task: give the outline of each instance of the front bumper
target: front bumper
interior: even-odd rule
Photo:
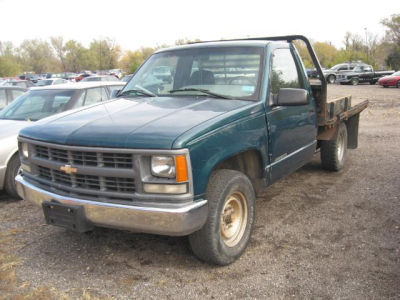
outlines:
[[[15,178],[18,193],[20,197],[33,203],[39,206],[44,202],[49,202],[54,201],[68,205],[83,206],[85,219],[92,224],[96,226],[128,230],[140,232],[176,236],[182,236],[187,235],[200,229],[204,224],[207,218],[208,210],[208,205],[207,200],[201,200],[182,206],[161,208],[126,205],[92,201],[62,196],[46,191],[35,186],[24,180],[23,176],[19,175]]]

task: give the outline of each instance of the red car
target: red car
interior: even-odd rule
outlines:
[[[379,79],[378,84],[386,88],[390,86],[394,86],[395,87],[400,88],[400,71],[398,71],[392,74],[393,75],[383,77]]]

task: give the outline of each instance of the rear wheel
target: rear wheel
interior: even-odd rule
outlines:
[[[232,170],[226,170],[222,169],[214,172],[210,178],[206,194],[206,198],[208,201],[208,218],[203,228],[189,236],[189,240],[191,248],[194,253],[199,259],[212,264],[225,265],[232,263],[241,256],[249,243],[254,222],[255,210],[255,193],[249,178],[240,172]]]
[[[376,83],[376,81],[370,81],[370,83],[369,81],[370,85],[375,85]]]
[[[321,141],[321,160],[322,168],[332,171],[338,171],[342,169],[344,165],[347,151],[347,132],[346,125],[342,122],[339,126],[338,133],[336,139],[332,140],[325,141]]]
[[[400,79],[397,83],[397,88],[400,88]]]
[[[10,160],[7,166],[7,168],[5,178],[5,189],[8,194],[12,197],[16,199],[20,199],[20,198],[17,193],[15,181],[15,177],[16,177],[20,169],[20,160],[18,154],[15,154]]]
[[[335,82],[336,78],[336,76],[334,75],[329,75],[327,79],[328,83],[333,84]]]
[[[359,83],[359,79],[357,78],[352,78],[350,82],[352,85],[358,85]]]

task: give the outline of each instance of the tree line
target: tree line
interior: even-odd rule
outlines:
[[[73,40],[66,40],[62,37],[52,37],[48,40],[33,39],[24,41],[17,47],[10,42],[0,42],[0,77],[14,76],[26,72],[42,73],[79,72],[83,70],[103,70],[120,68],[129,73],[133,73],[155,50],[166,47],[170,45],[161,45],[154,47],[142,47],[136,50],[122,51],[121,46],[112,38],[94,39],[87,48],[80,42]],[[344,47],[338,49],[330,43],[314,41],[313,45],[322,65],[327,68],[342,62],[361,60],[378,68],[387,68],[399,70],[400,66],[400,14],[395,14],[381,21],[386,29],[384,37],[380,38],[375,34],[365,31],[365,37],[347,31],[343,41]],[[306,67],[312,68],[313,64],[303,43],[295,43]],[[193,41],[186,39],[176,40],[175,45],[186,44]]]

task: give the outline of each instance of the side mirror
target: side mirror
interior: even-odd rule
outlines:
[[[116,98],[121,90],[115,90],[117,89],[113,90],[112,90],[110,94],[110,99]]]
[[[288,88],[280,88],[274,104],[277,106],[296,106],[309,104],[309,98],[308,91],[304,89]]]

